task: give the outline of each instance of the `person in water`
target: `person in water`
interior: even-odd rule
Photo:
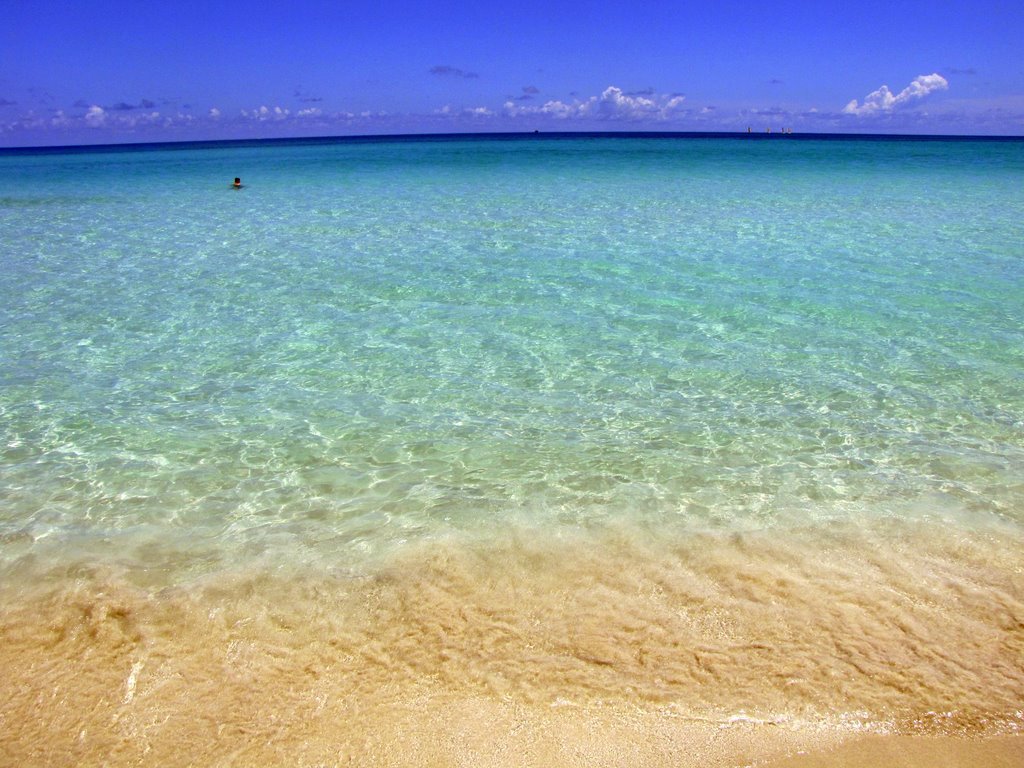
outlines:
[[[242,186],[241,181],[239,177],[236,177],[233,182],[232,187],[235,189],[240,189]]]

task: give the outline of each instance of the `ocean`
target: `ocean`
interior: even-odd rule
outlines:
[[[1024,717],[1024,141],[786,136],[523,135],[310,140],[0,151],[0,657],[4,763],[508,765],[628,763],[752,753],[744,729],[776,731],[774,754],[851,734],[986,736],[1018,733]]]

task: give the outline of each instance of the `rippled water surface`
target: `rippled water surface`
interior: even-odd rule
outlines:
[[[564,139],[278,146],[3,157],[0,405],[3,414],[2,523],[5,532],[77,542],[114,537],[155,543],[180,533],[219,550],[281,538],[348,549],[524,517],[537,524],[582,523],[610,517],[740,527],[770,525],[781,518],[895,514],[916,503],[1021,520],[1024,404],[1024,205],[1021,143]],[[239,192],[226,187],[236,173],[247,183]]]

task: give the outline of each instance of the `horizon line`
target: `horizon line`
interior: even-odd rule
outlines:
[[[867,133],[752,131],[663,131],[651,130],[629,131],[508,131],[364,134],[252,138],[191,139],[182,140],[11,146],[0,146],[0,154],[15,154],[108,151],[127,151],[160,148],[195,148],[276,144],[376,143],[410,141],[603,138],[661,138],[782,140],[787,139],[801,140],[926,141],[1024,141],[1024,135]]]

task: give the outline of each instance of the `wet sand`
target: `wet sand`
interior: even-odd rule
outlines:
[[[1024,691],[1024,550],[1012,530],[967,533],[921,523],[738,534],[701,534],[671,540],[624,529],[544,541],[521,534],[484,542],[435,541],[411,547],[362,573],[313,571],[296,564],[209,575],[188,583],[142,584],[144,573],[89,562],[49,568],[1,587],[0,763],[28,765],[263,765],[614,766],[1021,765]]]
[[[835,746],[812,752],[802,750],[791,756],[758,764],[764,768],[874,768],[878,766],[904,766],[908,768],[970,768],[974,766],[989,768],[1015,768],[1024,765],[1024,735],[1004,735],[987,738],[970,738],[903,736],[866,736],[843,741]]]

